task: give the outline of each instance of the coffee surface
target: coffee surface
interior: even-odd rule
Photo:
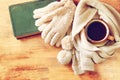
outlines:
[[[92,40],[97,41],[102,40],[106,35],[106,31],[107,33],[106,27],[104,26],[105,25],[100,22],[96,21],[94,22],[92,22],[87,28],[87,36]]]

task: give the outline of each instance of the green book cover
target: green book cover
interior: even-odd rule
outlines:
[[[9,6],[9,9],[11,21],[14,35],[17,39],[29,36],[40,33],[34,23],[35,23],[35,21],[33,17],[33,11],[34,9],[43,7],[50,3],[51,2],[56,0],[40,0],[38,1],[34,1],[22,3]]]

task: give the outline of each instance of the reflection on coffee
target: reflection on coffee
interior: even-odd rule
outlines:
[[[107,31],[107,30],[104,24],[98,21],[95,21],[91,23],[87,26],[87,33],[86,31],[88,38],[90,38],[91,40],[98,41],[99,41],[105,38]]]

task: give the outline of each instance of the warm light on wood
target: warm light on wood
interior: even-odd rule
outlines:
[[[115,55],[112,55],[114,56],[103,63],[95,65],[96,69],[97,72],[90,72],[83,75],[74,75],[73,71],[71,67],[71,64],[65,66],[58,63],[58,62],[56,58],[57,54],[61,49],[61,48],[52,47],[47,44],[45,44],[43,40],[40,36],[40,35],[33,36],[19,40],[16,39],[13,34],[12,27],[9,14],[9,10],[8,9],[9,5],[21,3],[26,2],[32,1],[30,0],[0,0],[1,5],[0,6],[0,15],[1,13],[0,22],[0,80],[119,80],[120,78],[120,54],[119,56],[120,50],[117,51]],[[113,2],[112,3],[112,4],[116,4],[120,3],[120,0],[103,0],[106,2],[110,3],[109,1]],[[116,5],[117,10],[120,10],[120,5]]]

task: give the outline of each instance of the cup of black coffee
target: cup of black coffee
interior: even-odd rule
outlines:
[[[86,25],[85,30],[87,38],[89,42],[98,44],[101,43],[106,42],[106,40],[108,40],[110,32],[108,25],[106,24],[107,23],[100,19],[94,19],[92,20]]]

